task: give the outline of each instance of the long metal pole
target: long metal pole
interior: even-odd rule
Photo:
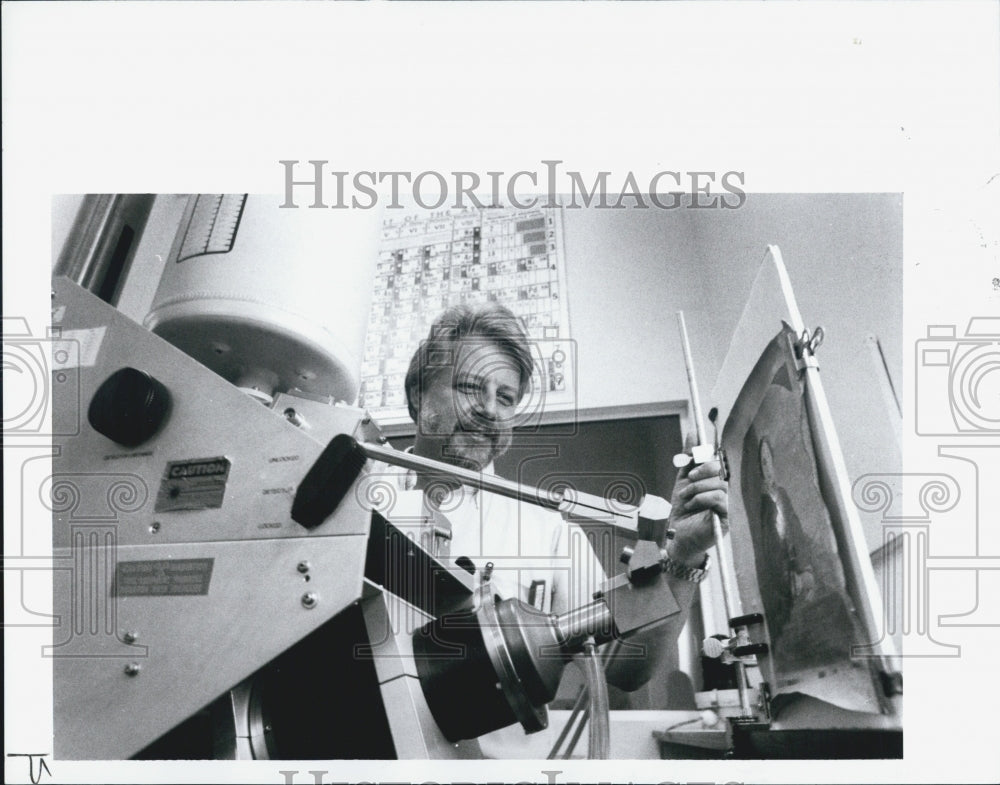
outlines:
[[[558,510],[563,501],[563,493],[556,491],[548,493],[536,487],[525,485],[496,476],[459,467],[380,445],[359,442],[360,447],[368,458],[399,467],[423,473],[427,475],[456,480],[461,483],[476,488],[520,501],[525,501],[552,510]]]
[[[700,402],[700,398],[690,346],[683,311],[678,311],[677,316],[687,377],[688,381],[693,421],[698,444],[706,444],[706,439]]]
[[[563,489],[545,489],[512,481],[493,475],[467,469],[373,443],[357,442],[363,453],[370,459],[418,472],[426,477],[454,482],[532,504],[567,515],[591,520],[603,524],[610,524],[624,531],[636,533],[639,517],[644,515],[655,520],[661,511],[659,497],[646,495],[639,506],[629,505],[567,487]]]
[[[731,556],[728,550],[728,544],[718,515],[711,512],[712,522],[722,587],[723,600],[727,621],[727,627],[732,635],[738,632],[730,626],[728,621],[742,614],[736,609],[737,596],[730,572]],[[695,371],[683,312],[678,310],[677,314],[686,371],[688,380],[692,414],[698,445],[707,444]],[[741,708],[744,716],[751,716],[751,711],[745,671],[742,662],[736,661],[737,684]]]
[[[547,490],[505,479],[494,475],[467,469],[380,445],[358,441],[359,447],[369,459],[418,472],[428,477],[449,480],[512,499],[529,503],[559,512],[569,512],[603,522],[610,522],[626,530],[634,531],[636,527],[635,519],[643,508],[611,502],[600,496],[579,492],[572,488],[561,490]]]

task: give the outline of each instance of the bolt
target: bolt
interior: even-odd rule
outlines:
[[[160,522],[153,522],[150,527],[150,532],[155,534],[160,530],[161,526]]]
[[[124,641],[128,644],[134,644],[138,639],[138,633],[133,631],[126,631],[123,636]]]
[[[283,415],[288,421],[297,427],[303,427],[305,420],[294,408],[289,407],[284,410]]]
[[[308,592],[302,595],[301,602],[303,606],[308,609],[313,609],[318,603],[318,595],[314,592]]]
[[[309,572],[311,566],[309,562],[304,560],[298,563],[297,568],[298,572],[303,574]]]
[[[124,670],[125,674],[131,677],[137,676],[141,670],[141,666],[137,663],[132,663],[127,664]]]

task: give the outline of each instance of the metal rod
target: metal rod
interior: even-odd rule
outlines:
[[[706,444],[699,394],[692,355],[689,343],[683,311],[678,311],[677,315],[687,376],[689,385],[692,413],[698,444]]]
[[[571,730],[575,724],[587,701],[587,692],[585,687],[581,686],[578,691],[576,700],[570,715],[548,755],[547,759],[552,760],[558,757],[560,748]]]
[[[721,582],[724,607],[727,618],[727,627],[733,635],[738,631],[729,625],[729,620],[741,615],[737,610],[735,603],[736,593],[729,570],[731,556],[728,551],[725,535],[718,515],[712,511],[711,515]],[[677,314],[686,371],[688,380],[692,414],[698,445],[706,444],[705,432],[696,377],[683,312],[678,310]],[[741,710],[745,716],[751,716],[751,710],[744,666],[742,662],[736,661],[737,686],[740,700]]]
[[[572,488],[561,490],[547,490],[505,479],[495,475],[467,469],[380,445],[363,442],[357,442],[368,458],[421,473],[427,476],[449,479],[468,486],[539,506],[551,510],[562,512],[567,508],[574,512],[589,514],[597,520],[612,520],[633,531],[634,524],[628,525],[631,518],[630,511],[638,513],[638,509],[619,503],[610,504],[604,497],[578,492]]]
[[[590,718],[590,711],[587,707],[583,712],[582,716],[566,749],[562,756],[563,759],[570,759],[573,751],[580,737]]]
[[[729,573],[729,567],[731,556],[728,550],[728,544],[718,516],[713,511],[712,516],[713,528],[716,540],[716,549],[723,592],[723,599],[727,620],[727,624],[732,634],[737,634],[738,630],[729,626],[728,620],[741,615],[741,611],[733,606],[733,599],[736,595]],[[744,664],[740,661],[736,661],[736,667],[737,687],[741,706],[741,710],[746,717],[752,716],[749,698],[749,693]]]
[[[466,485],[513,499],[528,502],[552,510],[558,511],[563,501],[563,493],[558,491],[548,492],[533,486],[524,485],[489,474],[454,466],[384,446],[359,442],[360,447],[368,458],[433,476],[453,479]]]

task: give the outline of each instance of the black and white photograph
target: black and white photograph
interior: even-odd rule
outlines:
[[[987,712],[997,694],[989,668],[1000,630],[1000,537],[994,529],[1000,449],[1000,134],[998,6],[991,3],[327,3],[4,3],[4,236],[5,780],[12,782],[698,781],[705,782],[993,781],[1000,775]]]

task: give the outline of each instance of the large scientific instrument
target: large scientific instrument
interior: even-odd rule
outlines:
[[[60,382],[55,388],[56,432],[74,434],[59,441],[52,482],[54,558],[68,568],[55,576],[55,612],[62,621],[53,647],[55,752],[59,758],[194,757],[250,758],[441,757],[476,754],[458,743],[518,721],[529,731],[546,727],[546,709],[569,657],[611,640],[645,629],[680,611],[663,572],[660,546],[648,540],[635,550],[626,576],[609,582],[592,602],[558,618],[494,593],[488,563],[477,576],[445,567],[391,515],[379,515],[365,499],[372,463],[393,464],[636,530],[641,511],[577,493],[551,494],[407,455],[387,448],[370,416],[347,403],[357,394],[357,306],[342,292],[303,302],[300,272],[322,262],[363,269],[364,255],[324,261],[314,234],[304,240],[266,200],[236,196],[196,196],[189,203],[144,329],[66,276],[53,279],[53,300]],[[591,692],[599,699],[603,680],[595,678]],[[341,330],[309,315],[346,323]]]
[[[412,531],[413,521],[378,512],[366,481],[376,463],[408,468],[636,532],[655,504],[630,507],[581,494],[556,495],[396,452],[386,446],[373,419],[355,405],[375,228],[367,223],[278,209],[272,200],[238,195],[190,196],[144,328],[94,293],[121,291],[100,250],[121,245],[107,241],[78,244],[78,257],[63,253],[53,286],[55,432],[57,436],[50,495],[53,511],[54,613],[60,620],[53,644],[55,755],[67,759],[176,758],[435,758],[475,756],[477,736],[519,722],[528,733],[546,727],[546,709],[569,657],[584,653],[592,704],[591,754],[608,754],[599,719],[607,707],[594,647],[648,629],[679,612],[659,541],[641,540],[625,554],[626,572],[608,581],[593,601],[558,618],[494,593],[488,564],[468,572],[447,567]],[[740,700],[763,707],[747,726],[767,727],[766,687],[748,684]],[[81,213],[77,232],[116,224]],[[316,285],[315,270],[335,267],[337,286]],[[90,205],[114,214],[113,202]],[[117,254],[117,275],[129,268]]]

